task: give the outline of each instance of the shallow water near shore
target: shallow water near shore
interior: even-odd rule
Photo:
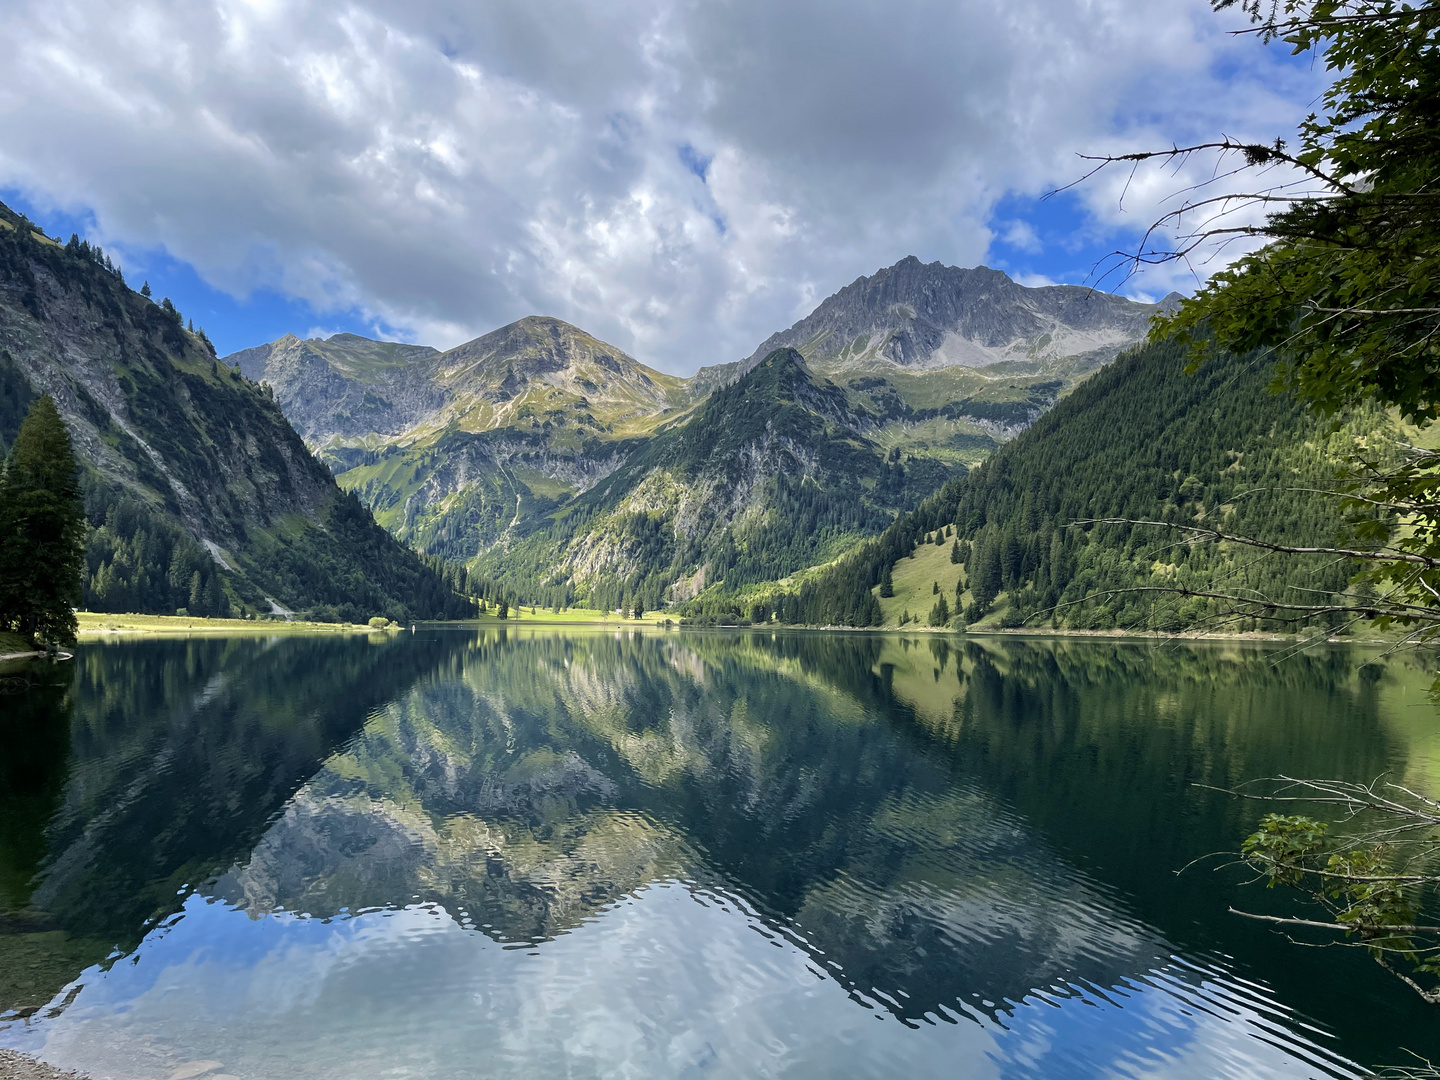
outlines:
[[[1440,1024],[1429,1008],[1355,951],[1301,949],[1226,910],[1289,911],[1294,901],[1212,861],[1175,873],[1206,853],[1234,850],[1263,810],[1208,789],[1276,773],[1361,779],[1385,775],[1440,791],[1440,723],[1418,658],[1371,663],[1375,650],[1335,647],[1299,654],[1260,645],[761,632],[536,630],[425,630],[400,635],[111,641],[81,644],[64,680],[0,702],[0,1044],[97,1077],[164,1080],[178,1071],[255,1080],[504,1077],[1343,1077],[1440,1053]]]

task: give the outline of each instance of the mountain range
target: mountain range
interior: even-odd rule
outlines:
[[[556,319],[531,316],[446,352],[344,334],[321,340],[283,339],[225,357],[248,378],[273,387],[277,401],[311,448],[396,537],[426,552],[469,565],[542,602],[654,608],[722,581],[728,589],[788,575],[829,559],[858,538],[873,535],[943,482],[1031,424],[1078,380],[1142,338],[1157,306],[1070,286],[1028,288],[987,267],[965,270],[910,258],[845,287],[792,327],[771,337],[749,358],[680,378],[651,369],[622,351]]]
[[[0,452],[11,442],[31,401],[42,392],[56,400],[80,460],[89,526],[84,602],[94,610],[266,615],[303,611],[324,619],[459,617],[475,611],[474,595],[555,606],[679,611],[699,620],[884,625],[959,617],[983,627],[1036,621],[1100,629],[1157,621],[1174,630],[1215,615],[1197,599],[1156,612],[1125,590],[1167,583],[1198,589],[1239,581],[1255,592],[1344,590],[1348,567],[1246,561],[1225,550],[1158,547],[1130,527],[1073,525],[1101,516],[1212,523],[1272,539],[1337,533],[1345,522],[1293,486],[1322,487],[1355,445],[1394,436],[1386,416],[1361,411],[1323,425],[1288,397],[1269,395],[1264,357],[1226,357],[1190,378],[1173,344],[1137,345],[1160,308],[1065,286],[1029,289],[986,267],[964,270],[908,259],[845,287],[745,359],[683,378],[663,373],[563,321],[534,315],[447,351],[344,334],[323,340],[286,337],[223,359],[170,302],[131,291],[104,252],[74,237],[64,245],[0,205]]]

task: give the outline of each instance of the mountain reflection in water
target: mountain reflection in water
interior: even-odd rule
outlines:
[[[49,794],[0,787],[26,823],[1,851],[0,955],[31,974],[7,984],[0,1042],[113,1077],[163,1076],[188,1059],[216,1060],[237,1077],[817,1075],[1346,1075],[1436,1042],[1428,1016],[1357,956],[1306,953],[1224,913],[1237,894],[1253,909],[1281,899],[1236,892],[1236,874],[1174,870],[1245,835],[1256,810],[1204,789],[1273,773],[1363,777],[1415,768],[1416,748],[1385,716],[1417,683],[1400,667],[1379,681],[1361,676],[1359,651],[1332,650],[1273,663],[1258,649],[795,633],[516,632],[137,643],[81,648],[74,684],[53,694],[27,730],[69,732],[48,743]]]

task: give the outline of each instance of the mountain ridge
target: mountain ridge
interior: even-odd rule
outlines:
[[[1022,286],[1003,272],[983,266],[967,269],[922,262],[913,255],[840,288],[792,326],[769,336],[746,360],[700,369],[696,384],[713,385],[737,378],[775,348],[793,347],[826,374],[891,365],[916,372],[954,367],[977,369],[1000,364],[1052,365],[1066,361],[1079,372],[1100,366],[1143,337],[1151,317],[1174,302],[1176,293],[1155,305],[1074,285]]]
[[[253,614],[301,607],[367,618],[376,614],[432,616],[471,609],[449,591],[438,575],[377,526],[355,499],[340,490],[282,413],[269,389],[218,363],[202,331],[188,330],[169,299],[157,304],[129,289],[102,251],[74,238],[65,246],[44,236],[26,219],[0,204],[0,443],[9,444],[30,399],[49,393],[62,415],[81,466],[89,533],[83,602],[92,610],[224,614],[236,606]]]

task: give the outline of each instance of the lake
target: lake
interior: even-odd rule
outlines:
[[[184,1072],[256,1080],[572,1077],[1346,1077],[1440,1053],[1440,1017],[1355,950],[1302,949],[1226,908],[1289,913],[1296,900],[1246,883],[1244,871],[1206,854],[1235,850],[1264,809],[1209,789],[1269,775],[1396,779],[1440,791],[1440,729],[1424,662],[1349,646],[1297,654],[1283,646],[790,632],[423,629],[398,635],[117,640],[87,644],[41,688],[0,701],[0,1043],[103,1078],[164,1080]]]

